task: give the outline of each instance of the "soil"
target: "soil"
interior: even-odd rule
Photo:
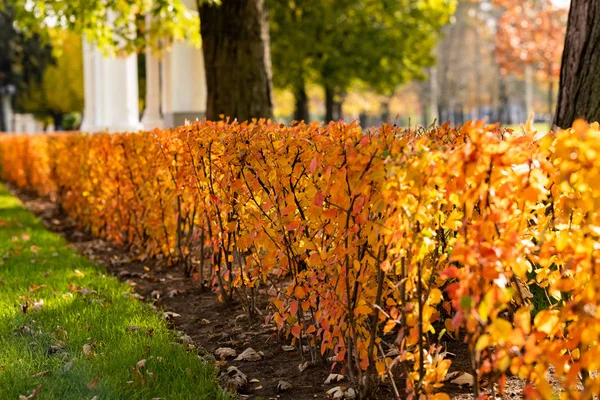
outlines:
[[[326,363],[308,366],[302,373],[298,367],[306,361],[298,350],[286,351],[281,347],[291,343],[280,335],[272,324],[266,325],[264,317],[250,320],[239,304],[225,304],[218,301],[217,294],[201,286],[198,281],[185,277],[181,268],[167,266],[163,260],[157,259],[141,261],[125,249],[77,229],[72,219],[61,212],[55,204],[48,200],[24,191],[10,188],[14,195],[20,198],[26,207],[38,215],[47,228],[64,236],[76,250],[91,260],[106,267],[108,271],[135,288],[139,298],[166,312],[173,329],[190,338],[195,350],[202,356],[212,358],[217,348],[224,347],[234,348],[238,354],[250,347],[263,355],[260,361],[236,361],[232,358],[222,361],[217,356],[217,364],[223,372],[233,365],[247,376],[248,385],[239,390],[240,397],[250,399],[286,399],[303,400],[319,398],[327,398],[326,391],[336,386],[346,386],[347,381],[325,385],[324,381],[332,371]],[[466,347],[462,342],[450,341],[444,344],[448,352],[452,354],[452,371],[470,371]],[[470,388],[446,383],[443,390],[454,399],[473,399]],[[523,383],[515,378],[509,378],[504,398],[518,398],[522,396]],[[383,385],[369,398],[386,400],[395,398],[390,387]],[[278,391],[280,381],[291,383],[291,388],[284,391]],[[266,296],[261,306],[264,316],[268,314]]]

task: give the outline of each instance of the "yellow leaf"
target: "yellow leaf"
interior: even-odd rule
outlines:
[[[433,289],[432,289],[429,296],[431,304],[434,305],[439,304],[442,298],[442,293],[440,289],[436,288],[435,288]]]
[[[558,325],[559,321],[559,317],[557,316],[555,311],[548,310],[544,310],[537,314],[534,320],[534,324],[538,331],[543,332],[549,335],[552,334]]]
[[[372,312],[372,308],[367,305],[362,305],[355,308],[354,311],[355,316],[358,316],[362,314],[367,315],[371,313]]]
[[[382,360],[378,360],[376,363],[376,369],[379,375],[380,376],[384,375],[384,374],[386,370],[385,364]]]

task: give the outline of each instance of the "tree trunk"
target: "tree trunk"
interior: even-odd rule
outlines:
[[[205,64],[207,87],[207,119],[216,120],[222,116],[236,118],[241,121],[257,117],[272,117],[272,78],[269,37],[268,14],[263,0],[227,0],[216,6],[205,4],[199,5],[201,24],[202,45]]]
[[[294,89],[295,105],[294,115],[293,119],[299,122],[302,121],[308,122],[309,120],[308,97],[306,91],[304,82],[302,82]]]
[[[4,98],[2,94],[0,94],[0,132],[6,132],[7,130],[7,126],[6,119],[8,116],[5,109],[4,104]]]
[[[337,120],[342,120],[343,118],[343,101],[341,100],[339,101],[334,101],[334,119]]]
[[[547,99],[548,103],[548,112],[550,115],[550,121],[552,121],[552,116],[554,104],[554,99],[553,95],[554,89],[554,82],[550,80],[548,87],[548,95]]]
[[[334,109],[334,92],[332,88],[326,86],[325,89],[325,105],[326,111],[325,118],[325,122],[329,122],[333,120],[334,120],[334,115],[333,117]]]
[[[390,119],[390,106],[391,96],[383,100],[381,107],[381,122],[383,123],[387,123],[391,122]]]
[[[499,99],[498,106],[499,104],[498,117],[500,123],[509,123],[508,112],[508,100],[506,92],[506,86],[503,78],[500,74],[499,79]]]
[[[55,131],[62,131],[63,129],[63,124],[64,114],[62,113],[52,113],[51,115],[53,119],[54,127]]]
[[[600,2],[596,0],[571,0],[565,44],[562,60],[558,101],[554,120],[554,124],[563,128],[570,127],[575,119],[581,118],[591,121],[600,121]]]

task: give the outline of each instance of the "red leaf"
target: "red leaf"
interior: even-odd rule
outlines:
[[[299,305],[298,301],[292,301],[290,305],[290,314],[293,316],[295,316],[297,313]]]
[[[320,192],[318,192],[315,196],[314,201],[314,205],[318,207],[322,207],[325,199],[325,196]]]
[[[311,162],[309,169],[312,175],[315,172],[318,164],[316,157],[314,157]]]

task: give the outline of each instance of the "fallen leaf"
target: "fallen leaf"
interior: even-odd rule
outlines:
[[[243,387],[245,387],[248,383],[247,376],[234,366],[230,366],[227,370],[226,373],[222,375],[221,379],[223,382],[225,387],[232,389],[236,391]]]
[[[73,364],[75,359],[73,359],[68,362],[61,368],[61,372],[66,372],[70,370]]]
[[[168,320],[174,318],[180,317],[180,314],[169,311],[163,313],[164,317]]]
[[[465,386],[465,385],[470,387],[474,385],[474,376],[469,373],[458,371],[459,372],[454,372],[447,375],[445,381],[449,381],[450,383],[455,384],[461,386]]]
[[[298,365],[298,368],[301,373],[305,370],[310,366],[310,363],[307,361]]]
[[[40,384],[34,389],[32,391],[28,396],[21,395],[19,396],[19,400],[28,400],[33,399],[40,393],[42,385]]]
[[[344,376],[340,374],[331,373],[327,378],[324,383],[327,384],[338,382],[344,379]]]
[[[35,310],[39,310],[43,308],[44,304],[44,300],[42,298],[41,300],[35,301],[32,306],[31,309]]]
[[[253,348],[249,347],[240,354],[235,360],[238,361],[258,361],[262,359],[261,355],[254,350]]]
[[[186,334],[185,334],[180,337],[180,339],[181,341],[184,346],[185,347],[189,347],[192,343],[193,341],[191,337]]]
[[[49,355],[53,355],[62,354],[66,352],[64,348],[59,346],[52,345],[48,347],[47,352]]]
[[[92,346],[91,344],[85,344],[82,349],[83,355],[87,357],[91,356],[93,355]]]
[[[222,347],[215,350],[215,355],[220,358],[222,359],[230,357],[235,357],[237,356],[237,352],[233,349],[228,347]]]
[[[334,399],[338,399],[343,397],[344,396],[344,392],[342,387],[341,386],[337,386],[331,389],[326,392],[330,397],[331,395]]]
[[[94,390],[95,389],[97,385],[100,380],[100,377],[96,377],[89,382],[87,386],[90,390]]]
[[[294,351],[296,349],[295,346],[282,345],[284,346],[281,347],[283,351],[288,352]]]
[[[289,390],[292,388],[292,384],[286,381],[282,381],[280,380],[277,385],[277,391],[281,392]]]
[[[46,286],[47,285],[43,285],[31,284],[29,288],[29,291],[32,292],[36,291],[42,288],[45,288]]]

